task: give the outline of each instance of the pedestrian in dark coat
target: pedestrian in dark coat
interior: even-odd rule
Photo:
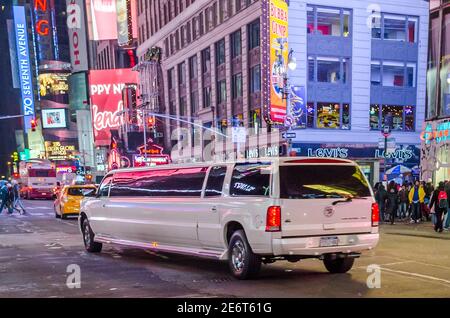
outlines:
[[[387,192],[385,189],[383,184],[381,182],[375,195],[375,198],[377,202],[379,207],[380,219],[381,222],[384,222],[385,212],[387,196]]]
[[[397,187],[394,181],[391,181],[388,186],[387,193],[387,200],[386,211],[389,215],[389,218],[391,225],[394,224],[395,219],[395,215],[397,211],[398,207],[399,199]]]
[[[448,199],[443,182],[440,182],[438,187],[433,193],[430,202],[430,211],[434,205],[435,217],[436,220],[434,228],[436,232],[443,232],[443,222],[444,216],[447,212],[448,204]]]

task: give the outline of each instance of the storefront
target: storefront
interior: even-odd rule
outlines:
[[[358,162],[371,184],[373,184],[383,179],[384,175],[384,171],[399,165],[405,166],[412,171],[414,167],[418,165],[420,161],[420,148],[414,145],[397,145],[395,151],[387,154],[387,161],[385,158],[384,149],[379,149],[377,144],[311,144],[293,143],[291,149],[298,156],[310,157],[337,158],[354,160]],[[413,172],[411,172],[409,177],[414,178]],[[390,180],[390,176],[387,176],[388,180]]]

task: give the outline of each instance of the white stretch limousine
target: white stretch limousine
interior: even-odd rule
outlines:
[[[112,243],[164,252],[179,253],[228,260],[230,269],[234,276],[241,279],[250,278],[258,273],[262,263],[271,263],[278,260],[298,261],[305,258],[317,258],[323,260],[326,268],[332,273],[343,273],[348,271],[362,251],[374,248],[378,241],[378,208],[367,180],[356,163],[347,160],[291,157],[274,159],[261,159],[257,162],[170,165],[155,167],[115,170],[105,176],[95,196],[83,200],[80,211],[79,223],[86,249],[90,252],[100,252],[104,243]]]

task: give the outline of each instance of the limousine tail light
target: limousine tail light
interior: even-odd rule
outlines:
[[[266,232],[276,232],[281,231],[281,207],[279,206],[270,206],[267,211],[266,228]]]
[[[371,215],[372,227],[377,227],[379,224],[379,207],[377,203],[372,203]]]

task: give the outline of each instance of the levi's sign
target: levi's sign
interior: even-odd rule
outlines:
[[[22,110],[24,115],[30,117],[25,117],[25,128],[27,129],[31,128],[30,122],[35,113],[34,106],[34,96],[32,82],[31,66],[30,61],[29,54],[27,30],[26,23],[25,10],[23,6],[14,6],[13,8],[15,31],[17,52],[19,69],[19,74],[21,91],[22,101]]]

